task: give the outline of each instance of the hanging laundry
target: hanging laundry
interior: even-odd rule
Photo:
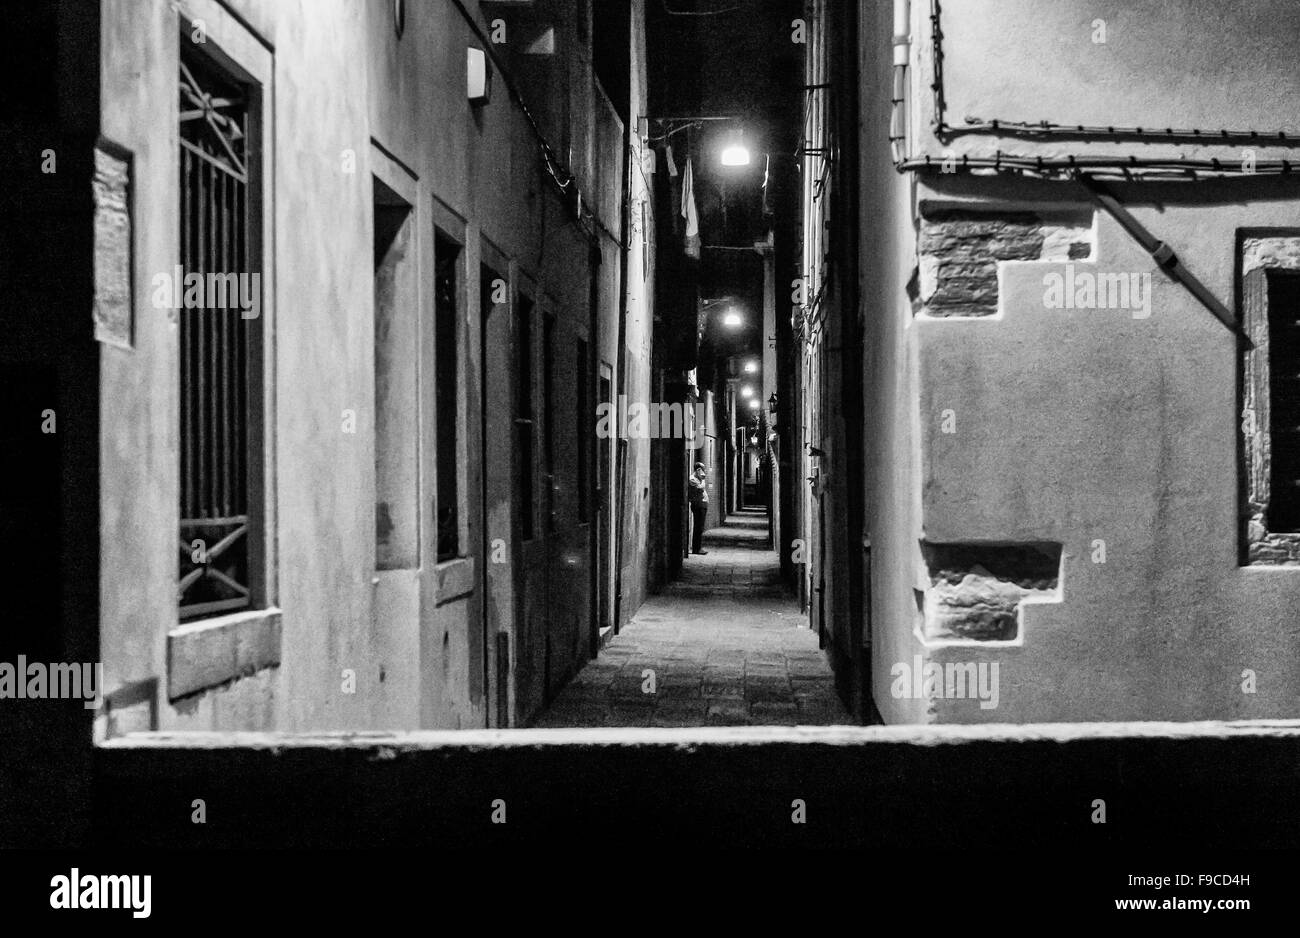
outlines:
[[[701,249],[698,224],[698,219],[693,188],[693,169],[692,160],[687,158],[683,180],[681,215],[686,219],[685,240],[685,253],[690,257],[699,259]]]

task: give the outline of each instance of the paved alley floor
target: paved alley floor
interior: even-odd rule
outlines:
[[[705,555],[692,555],[684,561],[681,577],[661,594],[649,597],[628,625],[588,664],[533,723],[536,727],[762,725],[826,725],[852,722],[835,694],[831,670],[796,601],[781,588],[777,555],[765,548],[766,518],[760,513],[744,513],[729,517],[725,526],[705,532]]]

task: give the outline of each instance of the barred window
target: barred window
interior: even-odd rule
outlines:
[[[249,142],[257,87],[240,81],[182,37],[179,74],[179,123],[180,267],[172,273],[179,312],[180,508],[178,597],[180,618],[190,619],[251,606],[255,600],[255,565],[261,546],[255,530],[261,506],[256,487],[260,477],[260,330],[261,288],[256,237],[257,183]]]

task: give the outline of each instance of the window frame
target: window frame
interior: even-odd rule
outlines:
[[[1300,275],[1300,228],[1257,228],[1239,230],[1237,241],[1237,279],[1241,323],[1254,346],[1241,352],[1239,401],[1240,407],[1239,447],[1242,482],[1241,566],[1300,567],[1300,532],[1269,530],[1267,514],[1271,496],[1270,461],[1271,425],[1270,412],[1272,385],[1270,370],[1269,313],[1269,272],[1284,271]]]
[[[424,311],[427,304],[423,273],[425,269],[424,225],[418,177],[408,166],[394,157],[373,139],[370,150],[370,171],[373,179],[388,189],[406,208],[407,216],[402,225],[409,230],[410,241],[408,269],[412,282],[411,308],[408,314],[414,317],[414,381],[410,391],[414,397],[414,439],[410,444],[414,449],[415,471],[413,502],[402,507],[411,513],[415,525],[413,555],[403,562],[380,565],[376,541],[376,572],[417,569],[422,565],[427,542],[420,521],[424,486],[420,467],[425,431],[421,418],[421,400],[423,384],[423,365],[419,351],[424,341]],[[374,403],[375,413],[375,456],[377,468],[379,438],[379,403],[377,399]]]
[[[434,499],[433,536],[435,564],[441,564],[468,557],[469,538],[467,509],[468,422],[466,418],[465,382],[467,357],[466,352],[467,249],[463,229],[459,233],[435,219],[433,226],[434,277],[435,283],[431,314],[433,321],[433,355],[431,383],[434,467],[433,491]],[[455,369],[453,395],[450,411],[456,424],[454,438],[455,462],[454,479],[456,507],[456,544],[453,553],[444,554],[440,544],[441,532],[438,517],[442,497],[440,473],[443,453],[440,422],[442,417],[441,383],[442,375],[440,368],[446,352],[441,346],[441,340],[436,283],[439,267],[438,249],[441,242],[454,246],[457,255],[453,265],[455,272],[452,349],[449,357]]]
[[[281,611],[278,607],[277,491],[276,395],[276,272],[274,264],[275,182],[273,155],[276,86],[274,50],[270,43],[216,0],[176,0],[171,29],[175,54],[172,69],[179,72],[181,42],[192,36],[197,21],[203,21],[203,54],[238,82],[253,86],[246,153],[249,175],[257,180],[249,186],[248,212],[256,221],[247,231],[249,257],[256,258],[261,285],[259,320],[247,363],[255,371],[259,389],[249,421],[248,434],[259,445],[248,454],[249,535],[257,544],[250,542],[249,567],[250,604],[244,608],[207,617],[180,619],[178,606],[166,635],[166,696],[170,700],[199,693],[244,675],[280,665]],[[174,366],[173,425],[177,434],[173,501],[179,507],[180,467],[179,333],[177,329]],[[174,153],[177,217],[179,225],[179,142]],[[171,125],[179,127],[178,104],[173,96],[170,115]]]
[[[511,290],[511,327],[515,390],[513,419],[515,427],[515,473],[523,473],[523,478],[515,480],[514,492],[526,494],[526,504],[517,504],[515,512],[518,522],[519,544],[530,544],[546,533],[544,526],[538,523],[538,491],[539,477],[545,474],[539,458],[538,426],[540,419],[538,412],[539,378],[538,360],[541,353],[537,327],[543,315],[544,302],[534,281],[522,271],[516,271],[515,281]],[[519,325],[527,321],[527,345],[523,348]],[[526,434],[529,445],[522,453],[517,439],[521,434]],[[527,413],[523,414],[521,390],[527,387]],[[527,304],[526,315],[521,312],[522,304]]]
[[[441,558],[438,553],[438,521],[436,511],[438,489],[436,476],[438,452],[436,399],[421,391],[421,407],[432,401],[423,424],[428,435],[424,464],[435,474],[427,489],[433,496],[424,500],[427,505],[427,522],[433,547],[432,562],[435,573],[435,605],[439,606],[468,597],[475,592],[475,558],[480,550],[474,536],[476,501],[474,483],[481,480],[471,471],[470,454],[480,443],[477,427],[479,412],[470,413],[471,348],[476,349],[481,310],[474,305],[482,266],[490,266],[480,248],[474,253],[467,220],[436,195],[431,194],[427,201],[431,208],[429,222],[425,225],[432,235],[428,242],[432,276],[436,276],[436,244],[440,237],[457,246],[456,323],[456,350],[457,374],[455,412],[457,420],[456,494],[458,505],[457,556]],[[429,372],[436,396],[437,370],[436,299],[431,289],[427,316],[433,324],[425,343],[429,351]],[[507,280],[509,275],[497,274]]]

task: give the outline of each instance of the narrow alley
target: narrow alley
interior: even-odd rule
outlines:
[[[26,0],[7,9],[0,61],[16,100],[0,114],[0,336],[0,558],[11,600],[0,650],[0,845],[143,841],[165,845],[565,842],[610,824],[633,838],[738,837],[983,847],[1014,832],[1108,844],[1182,830],[1193,811],[1225,820],[1225,791],[1269,815],[1231,833],[1276,842],[1275,806],[1300,802],[1300,182],[1299,0],[150,0]],[[1165,801],[1165,780],[1194,773],[1200,786]]]
[[[690,557],[674,585],[647,600],[633,618],[578,675],[534,723],[535,727],[755,725],[822,725],[852,722],[834,691],[834,677],[799,605],[781,585],[777,557],[766,545],[766,516],[758,511],[744,509],[704,535],[705,554]]]

